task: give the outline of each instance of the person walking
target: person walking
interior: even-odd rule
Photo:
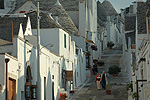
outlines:
[[[105,90],[106,88],[107,74],[106,76],[105,71],[103,71],[103,74],[101,76],[101,80],[100,80],[102,83],[102,89]]]
[[[97,75],[95,81],[97,84],[97,89],[101,89],[101,84],[100,86],[101,82],[100,81],[101,77],[100,73],[97,73]]]

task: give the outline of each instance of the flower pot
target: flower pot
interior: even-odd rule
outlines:
[[[107,89],[106,92],[106,94],[111,94],[111,90]]]
[[[60,98],[60,100],[66,100],[66,98]]]
[[[113,74],[114,77],[118,76],[118,74]]]
[[[112,47],[109,47],[109,49],[112,49]]]
[[[97,64],[98,60],[93,60],[93,63],[96,64]]]

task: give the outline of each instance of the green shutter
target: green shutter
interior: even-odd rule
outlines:
[[[66,34],[64,34],[64,48],[66,48]]]

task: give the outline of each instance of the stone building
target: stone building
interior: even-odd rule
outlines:
[[[126,40],[125,38],[126,43],[123,44],[127,44],[125,48],[124,46],[124,55],[126,60],[125,61],[125,66],[129,67],[127,69],[129,79],[132,83],[133,87],[133,91],[129,93],[129,99],[132,100],[132,93],[136,92],[137,94],[137,100],[148,100],[149,98],[149,92],[150,94],[149,87],[149,65],[149,41],[149,21],[147,16],[148,16],[149,9],[148,5],[149,1],[145,2],[142,0],[137,0],[137,1],[132,3],[134,4],[130,6],[123,10],[124,14],[125,22],[125,34]]]

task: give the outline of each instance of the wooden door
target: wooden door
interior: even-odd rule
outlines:
[[[9,79],[9,100],[16,100],[16,81],[10,78]]]

